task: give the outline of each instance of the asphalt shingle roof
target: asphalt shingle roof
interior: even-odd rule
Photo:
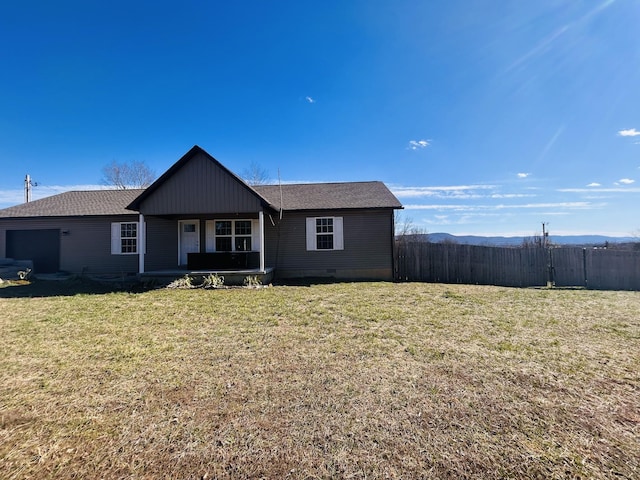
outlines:
[[[144,191],[140,189],[127,189],[125,190],[103,190],[81,191],[70,191],[0,210],[0,218],[41,217],[70,216],[94,216],[132,214],[136,213],[124,208]]]
[[[401,204],[381,181],[366,182],[294,184],[253,186],[254,190],[276,209],[280,209],[281,203],[285,210],[365,209],[374,208],[402,208]],[[131,214],[136,213],[126,209],[144,190],[140,189],[71,191],[0,210],[0,218],[48,217],[65,216],[101,216]]]
[[[377,181],[369,182],[320,183],[302,184],[262,185],[252,187],[271,204],[277,209],[281,209],[281,197],[283,210],[309,210],[342,209],[395,208],[403,208],[395,196],[391,193],[384,183]]]

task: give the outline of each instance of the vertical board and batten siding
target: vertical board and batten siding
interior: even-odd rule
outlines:
[[[136,273],[138,269],[138,255],[111,255],[111,222],[138,222],[138,215],[125,216],[81,217],[19,218],[2,221],[0,225],[0,258],[6,256],[6,230],[15,230],[60,229],[60,270],[72,273],[83,274],[119,274]]]
[[[393,276],[393,218],[391,210],[379,210],[333,211],[329,214],[325,211],[285,211],[281,221],[275,216],[265,218],[266,242],[266,265],[275,267],[277,276],[281,278],[302,277],[328,277],[358,279],[372,279],[391,280]],[[307,250],[306,222],[308,218],[325,216],[342,217],[344,250]]]
[[[198,153],[175,172],[143,201],[140,206],[140,212],[146,215],[180,215],[187,216],[217,212],[221,214],[234,214],[238,212],[257,212],[263,209],[260,198],[245,185],[204,154]]]
[[[488,247],[453,244],[437,244],[413,242],[398,242],[396,249],[396,280],[401,281],[414,281],[493,285],[518,287],[543,286],[551,282],[558,287],[584,287],[592,289],[623,290],[640,290],[640,252],[636,251],[578,248],[574,247],[552,248],[516,248]]]

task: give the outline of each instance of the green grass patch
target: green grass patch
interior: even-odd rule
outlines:
[[[433,284],[351,283],[245,289],[161,289],[135,294],[56,281],[47,294],[46,282],[4,288],[0,296],[0,470],[1,478],[515,478],[637,478],[640,474],[640,293],[529,289]]]

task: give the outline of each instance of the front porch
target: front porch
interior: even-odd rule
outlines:
[[[216,275],[224,278],[224,285],[241,285],[245,284],[245,279],[249,277],[255,277],[261,285],[266,285],[272,282],[274,275],[274,268],[269,267],[262,270],[258,268],[236,269],[191,269],[187,268],[160,270],[139,273],[138,278],[142,281],[155,281],[161,284],[167,284],[186,275],[196,280],[196,284],[204,278],[210,275]]]
[[[241,272],[237,275],[230,273],[232,279],[246,272],[253,275],[268,273],[265,256],[265,237],[264,212],[260,211],[253,213],[192,215],[188,220],[179,216],[165,217],[139,214],[136,242],[141,246],[137,249],[138,261],[138,274],[142,277],[154,276],[158,272],[170,275],[176,273],[201,272],[223,274],[222,272]],[[170,255],[172,249],[178,256]]]

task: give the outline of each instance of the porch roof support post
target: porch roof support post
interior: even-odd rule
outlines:
[[[145,259],[144,259],[146,248],[146,232],[144,218],[144,216],[141,212],[139,215],[138,236],[139,268],[139,272],[140,274],[144,273],[145,269]]]
[[[263,211],[259,211],[259,215],[260,245],[260,271],[264,273],[265,271],[265,240],[264,219],[264,215]]]

